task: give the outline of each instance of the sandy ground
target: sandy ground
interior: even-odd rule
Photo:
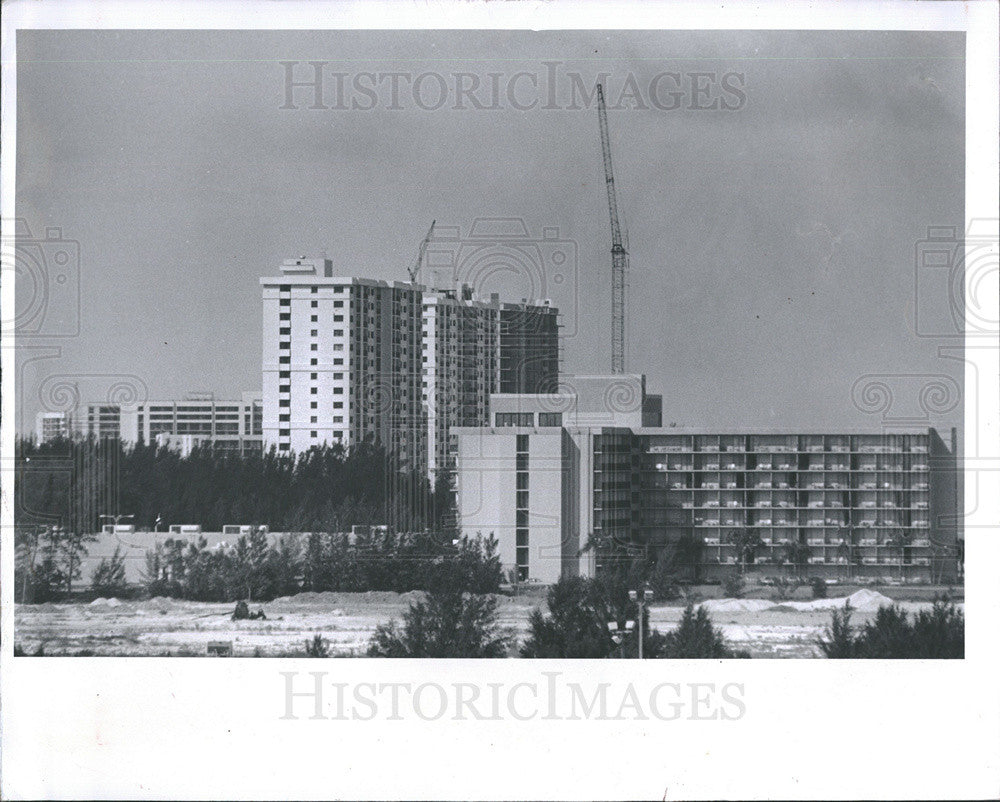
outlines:
[[[93,603],[18,605],[15,610],[16,643],[30,654],[42,643],[46,655],[74,654],[84,649],[98,656],[205,656],[209,640],[232,641],[235,656],[274,656],[304,653],[305,642],[318,632],[329,641],[331,653],[363,655],[375,626],[392,618],[399,619],[418,594],[372,593],[305,593],[256,605],[264,609],[268,620],[231,621],[233,604],[192,602],[164,599],[137,601],[99,600]],[[734,648],[747,650],[754,658],[796,658],[821,656],[815,642],[830,622],[830,611],[772,610],[753,611],[716,611],[711,616]],[[524,639],[531,610],[545,601],[537,596],[501,599],[500,624],[516,632],[519,641]],[[650,610],[651,626],[665,632],[676,624],[684,610],[679,606],[653,605]],[[852,621],[860,624],[875,614],[871,611],[855,611]],[[930,606],[919,602],[902,602],[902,606],[910,611]]]

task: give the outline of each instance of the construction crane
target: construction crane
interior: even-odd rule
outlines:
[[[423,261],[428,244],[432,236],[436,222],[435,219],[432,223],[425,237],[421,243],[416,261],[412,268],[408,270],[410,281],[415,283]]]
[[[620,374],[625,372],[625,301],[626,277],[628,268],[628,254],[623,242],[614,181],[606,109],[602,85],[598,83],[597,90],[599,124],[611,226],[612,242],[611,254],[612,258],[612,373]]]

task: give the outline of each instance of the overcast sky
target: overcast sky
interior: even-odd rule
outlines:
[[[467,235],[476,218],[520,218],[534,237],[556,228],[561,246],[542,245],[542,259],[559,250],[568,261],[543,267],[544,290],[564,311],[563,369],[570,373],[604,373],[610,368],[610,235],[595,107],[573,92],[573,73],[589,88],[606,72],[615,175],[631,248],[628,371],[646,373],[649,390],[664,394],[664,423],[708,427],[877,428],[883,418],[852,403],[852,388],[861,376],[892,373],[893,416],[919,416],[920,377],[942,375],[961,383],[964,364],[937,353],[946,340],[915,335],[915,249],[929,226],[963,226],[964,36],[956,33],[640,32],[20,32],[18,36],[17,212],[38,240],[53,226],[80,246],[80,335],[58,340],[20,337],[21,346],[58,346],[58,357],[24,347],[19,427],[29,427],[54,376],[75,376],[85,400],[102,400],[116,374],[140,376],[151,398],[173,398],[200,389],[228,398],[261,386],[260,276],[273,274],[284,256],[328,254],[340,274],[403,280],[432,218]],[[342,108],[312,109],[312,89],[296,89],[288,110],[283,61],[292,61],[295,80],[312,78],[311,61],[323,61],[327,106],[337,106],[335,73],[346,73]],[[534,291],[526,277],[505,273],[480,287],[518,299]],[[456,72],[480,84],[476,99],[455,97]],[[930,422],[950,426],[961,420],[958,407]],[[446,103],[436,110],[437,76],[445,81]],[[386,73],[405,73],[394,99]],[[410,78],[426,73],[417,102]],[[946,311],[944,292],[931,301]]]

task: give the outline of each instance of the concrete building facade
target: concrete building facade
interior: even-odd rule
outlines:
[[[409,282],[393,282],[334,275],[330,259],[285,259],[278,276],[263,278],[263,351],[264,441],[282,453],[302,452],[317,445],[339,443],[347,447],[366,441],[377,441],[395,453],[399,466],[436,476],[452,464],[450,431],[453,426],[484,426],[488,421],[489,398],[503,382],[518,389],[554,379],[558,369],[557,310],[545,303],[503,304],[494,293],[488,300],[475,298],[468,287],[444,291]],[[505,341],[514,355],[506,361]]]
[[[39,413],[38,420],[44,426],[37,431],[40,443],[55,438],[60,433],[118,439],[127,444],[155,442],[187,452],[195,445],[210,445],[214,448],[244,452],[260,449],[262,440],[262,397],[260,392],[244,392],[240,400],[221,400],[207,394],[194,394],[180,400],[147,401],[129,405],[109,403],[88,403],[69,413]]]
[[[515,568],[521,579],[554,582],[562,574],[591,576],[600,571],[602,557],[621,549],[642,552],[688,536],[701,543],[700,577],[715,578],[734,570],[741,557],[733,534],[750,531],[760,541],[746,556],[749,570],[776,575],[792,571],[804,576],[900,579],[955,580],[960,530],[956,434],[944,437],[934,428],[890,433],[699,430],[647,425],[659,416],[659,402],[645,395],[643,377],[565,378],[577,391],[546,395],[494,396],[491,427],[457,429],[457,483],[459,522],[464,534],[495,533],[505,569]]]

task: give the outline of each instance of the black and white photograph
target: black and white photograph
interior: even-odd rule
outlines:
[[[998,277],[996,2],[920,3],[842,3],[872,18],[865,24],[834,4],[763,3],[767,21],[713,4],[365,4],[243,4],[126,3],[12,3],[3,43],[3,791],[8,798],[866,798],[989,798],[998,785],[996,591]],[[425,741],[387,777],[371,752],[322,781],[302,768],[310,749],[401,749],[403,731]],[[791,731],[790,763],[771,784],[761,773]],[[47,770],[66,749],[88,757],[80,775]],[[579,767],[579,757],[618,732],[624,747]],[[874,778],[889,758],[908,777]],[[212,777],[213,756],[242,777]],[[678,746],[679,769],[656,742]]]

